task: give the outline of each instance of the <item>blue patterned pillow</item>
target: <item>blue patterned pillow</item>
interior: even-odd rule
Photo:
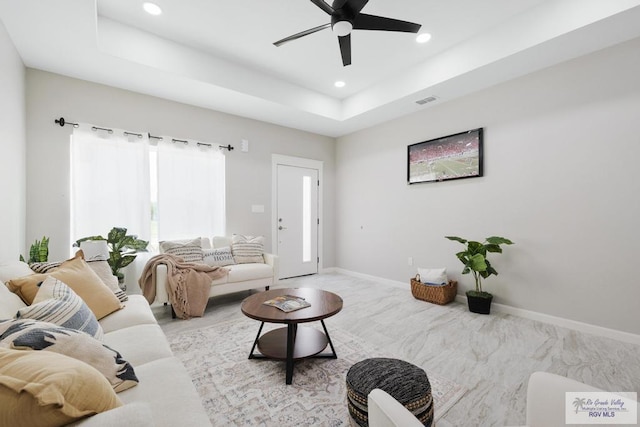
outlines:
[[[33,319],[51,323],[84,332],[95,338],[102,339],[103,335],[103,331],[94,314],[79,296],[69,287],[59,280],[49,275],[39,286],[39,289],[31,305],[21,309],[16,313],[15,319]]]
[[[116,393],[125,390],[138,384],[138,380],[132,366],[116,351],[105,345],[100,341],[82,332],[53,324],[29,319],[21,319],[0,322],[0,348],[6,348],[18,350],[38,350],[55,352],[79,360],[92,366],[105,376]]]

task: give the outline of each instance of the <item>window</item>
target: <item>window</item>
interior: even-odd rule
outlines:
[[[159,240],[178,239],[185,239],[203,236],[223,235],[225,230],[225,183],[224,179],[225,169],[224,155],[216,148],[201,144],[187,144],[176,142],[169,138],[165,138],[157,145],[158,233]]]
[[[311,219],[311,176],[303,176],[303,183],[302,188],[303,192],[302,197],[302,246],[303,249],[302,254],[302,262],[311,262]]]
[[[82,125],[73,132],[71,155],[71,241],[94,235],[104,235],[114,226],[127,228],[129,233],[150,241],[150,249],[157,249],[157,240],[164,240],[219,235],[223,235],[225,231],[225,165],[224,156],[219,150],[208,145],[176,140],[170,137],[163,137],[157,146],[151,145],[146,133],[132,134],[117,129],[107,130],[92,130],[91,125]]]
[[[103,130],[92,130],[91,126],[83,125],[73,131],[71,155],[71,242],[87,236],[101,235],[105,237],[112,227],[127,227],[129,234],[136,234],[140,239],[148,240],[150,236],[149,161],[148,152],[149,146],[146,138],[127,137],[122,130],[113,129],[111,133]]]

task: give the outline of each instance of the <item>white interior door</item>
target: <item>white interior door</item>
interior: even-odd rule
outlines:
[[[277,168],[277,244],[279,260],[280,279],[318,273],[318,170],[307,168],[279,164]]]

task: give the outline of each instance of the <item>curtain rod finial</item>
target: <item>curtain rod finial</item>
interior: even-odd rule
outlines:
[[[62,117],[58,118],[60,119],[55,119],[54,122],[62,127],[63,127],[68,124],[68,125],[72,125],[74,128],[78,128],[79,126],[79,124],[78,123],[68,122]]]

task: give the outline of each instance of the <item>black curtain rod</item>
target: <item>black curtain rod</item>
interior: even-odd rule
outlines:
[[[55,119],[54,122],[62,127],[66,125],[71,125],[75,128],[79,127],[79,123],[68,122],[62,117],[58,118],[60,119]],[[113,131],[112,129],[92,126],[92,131],[102,130],[106,131],[111,134]],[[230,143],[226,146],[221,145],[217,146],[221,149],[225,149],[231,152],[234,148]],[[138,138],[142,138],[142,134],[125,131],[124,130],[124,134],[127,135],[138,136]],[[149,139],[154,139],[163,140],[163,137],[151,135],[150,133],[147,133]],[[187,140],[176,139],[172,139],[172,142],[181,142],[185,144],[189,144]],[[205,146],[212,147],[212,144],[206,143],[197,142],[197,146]]]
[[[142,134],[136,133],[125,131],[124,132],[125,135],[137,136],[138,138],[142,138],[143,136]]]
[[[103,130],[111,134],[113,133],[113,130],[108,128],[105,128],[93,126],[92,127],[91,129],[94,130],[92,131]]]
[[[78,123],[66,122],[64,118],[62,117],[58,118],[60,119],[55,119],[54,122],[62,127],[63,127],[66,125],[71,125],[75,128],[76,128],[80,127]]]
[[[230,145],[225,146],[221,145],[217,146],[221,149],[225,149],[230,151],[234,149],[234,147],[229,144]],[[196,142],[197,146],[205,146],[212,147],[212,144],[208,143]],[[181,142],[185,144],[188,144],[188,140],[172,139],[172,142],[176,143],[177,142]]]

